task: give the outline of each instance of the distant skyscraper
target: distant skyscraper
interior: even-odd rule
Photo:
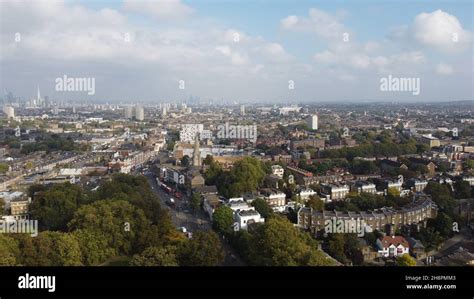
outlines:
[[[13,118],[15,117],[14,108],[11,106],[7,105],[3,107],[3,111],[6,115],[7,119]]]
[[[38,85],[37,90],[37,102],[39,103],[41,101],[40,90]]]
[[[144,119],[144,108],[141,106],[136,106],[135,111],[135,116],[136,120],[141,121],[145,120]]]
[[[241,115],[245,115],[245,105],[240,105],[240,113]]]
[[[162,111],[162,116],[166,116],[167,115],[167,111],[166,106],[163,106]]]
[[[317,130],[318,128],[318,115],[314,114],[315,115],[310,115],[308,118],[308,124],[309,128],[313,130]]]
[[[133,106],[125,106],[124,109],[124,117],[128,119],[131,119],[133,116]]]

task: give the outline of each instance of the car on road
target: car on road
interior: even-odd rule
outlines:
[[[175,200],[173,198],[169,198],[166,202],[166,204],[172,207],[175,207]]]

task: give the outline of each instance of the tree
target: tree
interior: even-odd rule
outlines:
[[[155,224],[159,224],[170,230],[174,229],[170,218],[165,209],[162,208],[156,195],[151,188],[145,176],[135,176],[123,174],[114,174],[111,181],[106,182],[101,185],[97,191],[92,194],[91,201],[95,201],[108,199],[117,200],[123,200],[143,210],[147,218]]]
[[[81,259],[82,259],[79,243],[75,237],[69,233],[45,231],[39,233],[38,236],[34,237],[27,235],[18,236],[20,255],[20,262],[22,265],[35,266],[77,266],[82,265]]]
[[[134,255],[130,262],[130,266],[178,266],[177,258],[175,254],[177,247],[169,246],[167,247],[149,247],[140,254]]]
[[[192,194],[191,201],[191,208],[195,213],[199,211],[201,207],[201,201],[202,203],[201,194],[197,192],[195,192]]]
[[[387,196],[393,198],[401,197],[400,196],[400,192],[395,188],[391,187],[389,188],[388,188],[387,192]]]
[[[266,219],[273,216],[274,213],[272,208],[270,206],[264,199],[258,198],[251,202],[251,204],[255,209],[262,217]]]
[[[193,238],[185,242],[178,251],[178,261],[181,266],[216,266],[221,264],[224,259],[224,251],[220,240],[217,234],[211,231],[208,232],[198,231],[193,234]]]
[[[181,160],[181,165],[184,167],[188,167],[190,164],[190,157],[187,155],[185,155]]]
[[[18,265],[18,258],[20,251],[18,241],[11,237],[7,235],[0,233],[0,266],[14,266]]]
[[[374,162],[370,161],[367,161],[359,159],[356,159],[352,161],[350,168],[351,173],[356,174],[371,174],[376,172],[378,168],[377,167]]]
[[[452,235],[453,231],[453,222],[452,218],[445,213],[440,211],[435,219],[429,219],[427,225],[434,228],[436,232],[437,232],[443,237],[448,237]]]
[[[57,253],[58,258],[57,263],[61,266],[78,266],[82,265],[82,255],[78,240],[76,238],[73,234],[67,233],[57,233],[56,238],[54,238],[53,245]]]
[[[9,169],[9,165],[5,163],[0,163],[0,172],[1,174],[5,174]]]
[[[360,265],[363,263],[364,259],[363,255],[360,249],[360,245],[358,236],[355,234],[344,234],[344,253],[346,257],[350,260],[351,260],[354,265]]]
[[[431,195],[434,202],[439,206],[440,210],[445,211],[443,212],[451,213],[453,209],[455,203],[450,190],[446,184],[442,184],[435,182],[430,181],[426,187],[424,192]]]
[[[464,163],[464,167],[468,170],[470,170],[474,169],[474,160],[470,159],[471,160],[466,160]]]
[[[462,180],[457,180],[453,185],[455,192],[455,197],[459,199],[471,198],[471,187],[469,183],[469,182]]]
[[[81,187],[68,183],[55,185],[45,191],[41,191],[36,193],[30,207],[30,212],[33,219],[37,219],[41,230],[60,230],[65,231],[67,227],[67,223],[72,219],[74,213],[83,201],[83,193]]]
[[[101,233],[107,241],[108,246],[117,250],[119,254],[128,254],[144,245],[138,242],[143,239],[143,235],[149,228],[149,221],[142,210],[130,204],[129,202],[121,200],[101,200],[91,204],[82,206],[74,215],[68,226],[70,230],[81,229],[85,229]]]
[[[243,255],[250,265],[259,266],[305,266],[330,265],[333,263],[323,255],[317,248],[317,243],[308,234],[303,233],[293,226],[287,219],[280,217],[271,217],[262,225],[258,226],[252,234],[250,239],[247,244],[250,248],[243,252]],[[244,255],[246,251],[250,255]]]
[[[5,204],[4,200],[1,198],[0,199],[0,215],[3,215],[4,214]]]
[[[335,258],[339,261],[343,263],[347,263],[347,259],[345,255],[344,248],[344,238],[343,234],[335,233],[329,235],[329,238],[327,247],[327,251],[331,256]]]
[[[213,227],[216,231],[225,235],[226,234],[230,234],[232,231],[232,227],[234,220],[233,214],[233,210],[230,207],[223,205],[215,209],[212,219],[213,221]]]
[[[305,203],[306,207],[309,207],[313,209],[313,210],[320,211],[324,210],[324,203],[321,199],[314,196],[311,196],[307,202]]]
[[[416,260],[408,254],[404,254],[401,256],[397,257],[396,262],[398,266],[416,266]]]
[[[116,251],[114,248],[110,248],[108,244],[107,239],[102,233],[97,231],[87,229],[83,230],[81,229],[73,232],[73,234],[77,240],[79,244],[80,249],[82,253],[82,263],[87,266],[92,266],[99,265],[103,263],[112,257],[116,255]]]
[[[260,186],[266,173],[266,168],[264,163],[257,159],[252,157],[247,157],[235,163],[233,168],[228,172],[221,171],[218,167],[214,169],[217,166],[211,165],[207,173],[210,172],[210,175],[206,174],[206,181],[209,184],[215,183],[220,191],[224,196],[229,198],[239,196],[244,193],[247,192],[255,191],[258,186]]]
[[[207,155],[203,161],[203,165],[211,165],[214,161],[213,156],[211,155]]]

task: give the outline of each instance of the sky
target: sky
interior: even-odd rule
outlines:
[[[263,103],[377,101],[421,102],[434,101],[473,100],[473,1],[360,1],[218,0],[87,1],[61,0],[0,0],[0,88],[28,99],[36,96],[37,85],[49,98],[84,101],[135,102],[169,102],[186,100],[191,95],[215,101],[245,103],[250,102]],[[56,90],[56,78],[94,78],[95,94],[83,90],[65,91]],[[415,93],[407,86],[402,90],[381,90],[381,81],[387,78],[419,80],[419,92]]]

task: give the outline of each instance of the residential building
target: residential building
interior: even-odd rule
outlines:
[[[135,119],[139,121],[143,121],[144,119],[144,108],[141,106],[136,106],[135,111]]]
[[[312,196],[317,194],[317,192],[310,188],[306,187],[301,187],[297,189],[297,195],[303,200],[307,200]]]
[[[282,212],[285,208],[286,202],[286,194],[276,189],[265,188],[265,189],[260,190],[261,194],[265,197],[264,198],[271,207],[276,211]]]
[[[314,114],[315,115],[310,115],[307,120],[308,122],[308,127],[312,130],[317,130],[318,128],[318,115]]]
[[[247,210],[239,210],[239,211],[235,213],[235,219],[236,221],[239,225],[239,229],[247,230],[248,226],[253,223],[262,223],[266,220],[255,210],[253,209],[249,209]]]
[[[411,189],[413,191],[417,192],[421,192],[424,190],[428,183],[428,181],[422,179],[412,178],[405,182],[406,187]]]
[[[333,200],[340,200],[345,199],[350,190],[349,186],[345,184],[321,184],[322,190],[321,192],[323,196],[324,196],[328,199]]]
[[[352,191],[354,191],[359,193],[363,192],[366,193],[370,193],[374,194],[377,192],[376,187],[376,185],[372,183],[364,181],[356,181],[352,186]]]
[[[409,249],[410,249],[408,241],[404,237],[400,236],[387,236],[377,239],[376,243],[378,250],[379,256],[384,257],[395,257],[400,256],[404,254],[409,254]]]

